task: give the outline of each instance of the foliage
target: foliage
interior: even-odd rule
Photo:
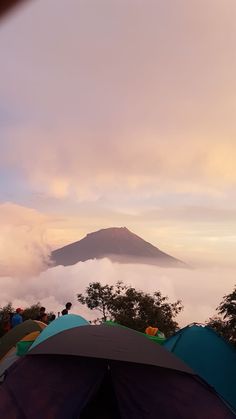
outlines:
[[[22,316],[24,321],[29,319],[36,320],[38,318],[41,305],[40,302],[37,302],[37,303],[30,306],[24,309]]]
[[[7,323],[11,323],[11,318],[15,312],[15,307],[14,309],[11,302],[8,303],[8,304],[1,308],[0,309],[0,337],[4,335],[7,331],[5,327]],[[38,318],[41,305],[40,302],[35,303],[37,304],[32,304],[32,305],[24,309],[23,314],[22,312],[23,321],[30,319],[35,320]],[[49,320],[54,313],[49,311],[48,316]]]
[[[24,321],[29,319],[36,320],[37,320],[40,312],[41,303],[39,302],[37,302],[37,303],[30,306],[24,309],[23,314],[22,312],[23,319]],[[48,318],[49,320],[51,317],[54,313],[51,310],[51,312],[47,312]]]
[[[9,303],[1,308],[0,309],[0,314],[2,320],[3,315],[6,313],[10,314],[14,313],[14,309],[11,302],[9,302]]]
[[[231,342],[236,347],[236,285],[234,289],[230,294],[224,296],[221,303],[219,305],[216,310],[219,315],[209,319],[207,323],[208,326],[213,328],[213,329],[227,340]]]
[[[84,295],[78,294],[78,300],[81,304],[85,304],[91,310],[95,309],[101,312],[102,316],[99,320],[101,321],[112,320],[123,325],[137,330],[143,332],[149,325],[157,327],[168,336],[175,332],[178,328],[178,324],[174,319],[183,308],[181,301],[177,301],[169,304],[167,296],[162,296],[159,291],[154,292],[152,295],[126,285],[122,282],[118,282],[114,285],[106,285],[102,286],[99,282],[89,283]]]
[[[213,316],[215,317],[210,318],[207,323],[207,326],[210,327],[215,330],[218,334],[224,338],[229,341],[232,341],[231,336],[231,332],[227,322],[225,320],[218,316]]]
[[[79,293],[77,296],[78,300],[81,304],[85,304],[90,310],[96,309],[102,313],[102,320],[105,321],[110,317],[110,308],[112,304],[112,300],[114,299],[113,292],[113,286],[106,285],[102,286],[99,282],[90,283],[86,290],[86,297]]]
[[[10,319],[14,312],[14,308],[12,307],[12,303],[9,302],[9,303],[1,308],[0,309],[0,338],[5,332],[5,327],[6,323],[10,322]]]

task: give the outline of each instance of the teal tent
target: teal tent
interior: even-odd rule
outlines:
[[[57,318],[48,325],[33,343],[30,349],[32,349],[36,346],[50,337],[65,330],[80,326],[87,325],[89,325],[89,322],[82,317],[78,315],[73,314],[69,314]]]
[[[216,390],[216,391],[233,409],[236,414],[236,351],[232,345],[228,343],[210,328],[202,325],[194,324],[186,327],[177,332],[176,334],[165,341],[163,345],[168,350],[172,352],[181,359],[188,365],[201,377]]]

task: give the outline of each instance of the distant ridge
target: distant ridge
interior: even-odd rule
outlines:
[[[114,261],[121,263],[141,263],[161,266],[166,267],[187,267],[185,263],[163,252],[156,247],[141,238],[124,227],[119,228],[114,227],[112,228],[103,229],[89,234],[81,240],[65,246],[52,252],[51,257],[53,265],[61,265],[66,266],[73,265],[77,263],[92,259],[101,259],[106,257]]]

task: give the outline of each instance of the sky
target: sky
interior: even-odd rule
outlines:
[[[40,273],[46,263],[50,250],[80,239],[89,232],[112,226],[125,226],[164,251],[192,265],[196,269],[218,269],[222,273],[235,268],[236,222],[236,150],[235,145],[236,123],[236,51],[236,5],[235,0],[72,0],[36,0],[29,2],[0,22],[0,46],[1,62],[0,75],[0,269],[2,277],[26,277]],[[231,273],[225,273],[223,282],[227,291],[232,286]]]

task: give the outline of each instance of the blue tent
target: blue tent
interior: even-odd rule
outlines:
[[[82,317],[78,315],[73,314],[69,314],[60,317],[51,322],[43,331],[34,342],[31,347],[30,350],[36,346],[50,337],[62,331],[76,327],[85,325],[89,325],[89,322]]]
[[[211,329],[211,328],[197,324],[193,324],[182,329],[163,343],[167,350],[171,351],[188,365],[200,376],[213,387],[216,391],[233,409],[236,414],[236,351],[232,345],[228,343]]]

